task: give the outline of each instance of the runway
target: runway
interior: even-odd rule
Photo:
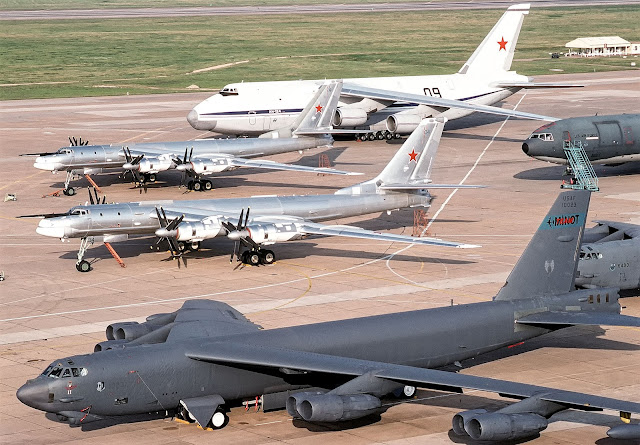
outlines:
[[[51,151],[68,144],[67,136],[81,137],[93,143],[186,140],[206,136],[192,129],[186,121],[188,111],[211,93],[185,94],[13,101],[2,102],[0,113],[0,192],[17,194],[18,200],[0,205],[0,268],[7,276],[0,286],[0,444],[115,443],[119,442],[191,444],[204,442],[269,444],[320,443],[448,444],[462,441],[450,432],[452,415],[467,408],[500,408],[509,401],[488,393],[469,392],[462,395],[420,390],[414,402],[397,405],[391,398],[380,417],[333,426],[312,426],[293,422],[284,411],[266,413],[234,407],[228,427],[210,433],[166,419],[137,418],[128,422],[99,422],[74,429],[24,405],[15,398],[16,389],[58,358],[92,351],[95,343],[104,340],[104,330],[111,321],[139,320],[151,314],[176,310],[186,298],[209,298],[227,302],[267,329],[308,323],[490,300],[500,287],[560,190],[562,167],[530,159],[521,152],[521,141],[540,125],[536,122],[477,115],[448,123],[434,164],[433,179],[435,183],[468,183],[489,185],[487,189],[439,190],[428,215],[432,220],[427,235],[483,246],[473,250],[435,248],[317,237],[273,246],[280,259],[272,266],[240,267],[229,263],[232,242],[211,240],[199,252],[188,254],[187,268],[178,266],[165,251],[152,249],[154,238],[142,238],[113,245],[127,266],[121,269],[103,246],[95,244],[87,254],[95,270],[83,275],[74,268],[79,240],[64,243],[35,234],[38,220],[16,219],[17,215],[64,211],[88,199],[82,188],[75,197],[42,197],[60,188],[65,176],[36,171],[31,158],[17,156],[21,153]],[[568,328],[494,355],[495,361],[476,360],[463,363],[462,372],[640,401],[640,328]],[[256,195],[331,193],[360,179],[244,169],[217,175],[212,192],[201,193],[178,190],[179,172],[164,173],[145,195],[117,178],[116,174],[93,176],[110,201],[231,197]],[[599,113],[639,112],[640,86],[636,71],[536,77],[536,81],[584,82],[585,88],[517,93],[502,106],[535,113],[567,117]],[[640,162],[615,167],[595,166],[602,190],[592,196],[588,227],[600,218],[640,224]],[[530,443],[538,445],[615,444],[606,438],[606,428],[619,422],[616,412],[586,413],[571,411],[554,416],[548,429]],[[339,141],[326,153],[336,168],[363,172],[366,179],[377,174],[400,145],[383,141],[367,142]],[[413,210],[339,220],[335,222],[407,234],[412,232]],[[275,156],[276,161],[318,165],[319,151]],[[640,316],[640,298],[623,299],[624,314]],[[87,186],[83,178],[74,184]]]
[[[58,20],[81,19],[111,19],[122,18],[208,16],[298,14],[320,14],[419,11],[493,9],[505,9],[514,3],[509,0],[481,1],[458,2],[460,1],[444,1],[434,2],[380,3],[336,4],[328,4],[256,6],[208,7],[135,8],[121,8],[54,10],[10,11],[0,11],[0,20]],[[535,7],[544,8],[567,7],[584,7],[640,4],[640,0],[529,0]]]

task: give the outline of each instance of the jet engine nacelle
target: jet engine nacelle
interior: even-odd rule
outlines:
[[[230,164],[230,159],[221,158],[219,159],[199,159],[191,161],[192,171],[195,173],[201,175],[205,175],[217,173],[238,168]]]
[[[105,351],[111,349],[120,349],[124,348],[129,341],[125,340],[109,340],[98,343],[94,346],[94,352]]]
[[[202,241],[202,240],[214,238],[224,233],[220,224],[216,219],[207,218],[202,221],[194,222],[183,222],[178,225],[177,230],[176,239],[180,241]]]
[[[259,244],[267,245],[286,241],[301,239],[302,235],[295,223],[279,223],[275,224],[255,224],[245,227],[252,240]]]
[[[388,117],[386,121],[387,130],[392,133],[403,134],[410,134],[417,128],[420,123],[422,119],[420,115],[412,114],[395,114]]]
[[[495,412],[495,413],[480,414],[473,417],[465,423],[465,430],[473,440],[501,441],[517,439],[532,436],[547,428],[548,424],[548,420],[539,414],[531,413],[522,413],[508,414]]]
[[[338,127],[348,127],[364,125],[368,119],[368,116],[365,110],[358,108],[337,108],[333,116],[332,121],[333,126]]]
[[[140,161],[138,165],[139,171],[141,173],[157,173],[161,171],[165,171],[172,167],[172,162],[170,159],[147,157],[143,157]]]
[[[381,401],[376,397],[368,394],[342,395],[324,394],[322,395],[313,395],[306,398],[297,405],[297,410],[302,419],[309,422],[332,422],[343,421],[360,418],[370,414],[378,410],[381,406]]]
[[[458,435],[463,436],[468,434],[465,428],[465,424],[471,419],[481,414],[487,413],[487,410],[483,409],[476,409],[472,410],[461,412],[455,415],[452,420],[452,425],[454,432]]]
[[[112,329],[113,337],[117,340],[125,340],[130,341],[149,333],[154,329],[146,323],[131,322],[126,324],[122,323],[123,324],[118,323],[111,325]]]

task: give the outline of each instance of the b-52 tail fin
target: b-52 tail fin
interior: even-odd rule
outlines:
[[[513,300],[563,294],[567,293],[573,290],[581,243],[590,197],[590,192],[585,190],[572,190],[560,193],[554,204],[544,219],[510,274],[505,284],[497,294],[494,300]]]

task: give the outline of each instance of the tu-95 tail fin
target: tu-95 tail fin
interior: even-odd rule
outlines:
[[[590,192],[585,190],[572,190],[560,193],[554,204],[544,219],[510,274],[505,284],[497,294],[494,300],[513,300],[568,293],[573,290],[576,271],[578,263],[580,247],[586,219],[590,197]]]

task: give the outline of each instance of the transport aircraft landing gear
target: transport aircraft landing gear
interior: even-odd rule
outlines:
[[[88,261],[84,260],[84,256],[88,247],[94,244],[94,237],[82,237],[80,247],[77,257],[76,268],[79,272],[88,272],[91,270],[91,266]]]

